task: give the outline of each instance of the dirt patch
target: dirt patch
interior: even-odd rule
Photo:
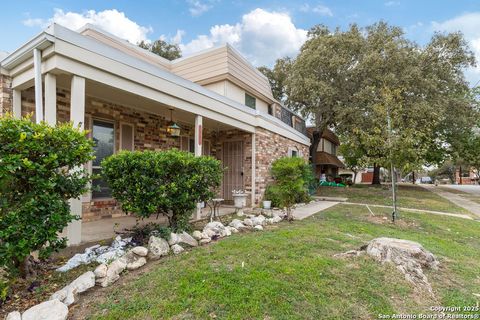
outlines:
[[[395,221],[395,223],[392,222],[391,217],[377,215],[373,216],[374,215],[370,215],[364,218],[364,220],[375,224],[388,225],[394,225],[401,228],[412,228],[419,227],[419,225],[413,221],[411,221],[403,219],[399,219]]]

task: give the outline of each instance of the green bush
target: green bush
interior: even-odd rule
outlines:
[[[266,198],[274,203],[275,206],[283,207],[287,207],[287,215],[288,219],[291,219],[291,207],[296,203],[309,201],[310,197],[308,192],[308,188],[313,176],[310,165],[301,158],[295,157],[286,157],[275,160],[272,164],[271,172],[275,183],[267,188]]]
[[[188,227],[188,221],[198,202],[209,200],[215,195],[215,190],[220,184],[222,173],[220,162],[212,157],[196,157],[191,153],[174,150],[164,151],[142,151],[125,151],[102,160],[103,173],[112,191],[112,195],[121,203],[123,211],[133,213],[141,218],[146,218],[152,215],[162,215],[167,216],[172,231],[181,231]]]
[[[90,177],[85,170],[78,169],[79,166],[93,159],[93,142],[86,137],[86,132],[73,127],[69,124],[61,124],[55,127],[51,127],[45,123],[38,124],[31,122],[29,118],[16,119],[8,115],[0,119],[0,267],[9,271],[20,270],[25,277],[32,270],[28,270],[28,258],[32,251],[40,250],[41,255],[45,256],[66,244],[66,239],[57,236],[72,220],[79,218],[71,215],[68,199],[77,198],[87,191],[87,187]]]

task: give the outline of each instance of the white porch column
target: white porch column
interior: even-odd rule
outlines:
[[[43,119],[43,99],[42,84],[41,61],[41,52],[38,48],[33,50],[34,60],[34,68],[35,102],[35,115],[36,123],[40,123]]]
[[[253,207],[255,206],[256,188],[256,142],[255,144],[256,138],[256,134],[252,132],[252,143],[251,141],[252,147],[252,153],[251,157],[252,165],[251,163],[252,168],[251,177],[251,206]]]
[[[85,109],[85,79],[81,77],[73,75],[71,83],[70,120],[73,122],[74,126],[78,126],[80,129],[84,129]],[[75,245],[81,243],[82,224],[81,220],[77,220],[70,223],[67,228],[68,245]],[[81,197],[76,199],[70,199],[70,210],[72,215],[82,216],[82,206]]]
[[[194,152],[195,156],[201,156],[202,154],[202,150],[203,130],[203,117],[199,115],[195,115],[195,147]]]
[[[20,119],[21,117],[21,90],[17,89],[13,89],[12,98],[12,109],[14,118]]]
[[[56,87],[56,76],[50,72],[45,75],[45,120],[48,124],[53,126],[56,125]]]
[[[203,117],[199,115],[195,115],[195,127],[194,142],[195,144],[194,149],[194,153],[196,157],[200,156],[202,155],[202,151],[203,129]],[[196,210],[195,216],[195,220],[201,219],[201,204],[199,203]]]

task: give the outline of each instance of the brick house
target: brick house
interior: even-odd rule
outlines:
[[[249,205],[256,206],[261,200],[270,176],[271,161],[283,156],[296,155],[308,159],[310,141],[306,134],[305,121],[284,107],[274,99],[267,79],[231,46],[225,45],[172,61],[166,60],[88,24],[76,32],[54,24],[0,61],[0,113],[11,112],[17,117],[32,113],[32,121],[43,120],[51,124],[68,121],[90,130],[90,135],[97,143],[96,151],[97,159],[85,165],[90,172],[101,172],[99,164],[102,159],[121,150],[163,150],[173,148],[189,151],[197,155],[210,155],[222,161],[225,171],[219,196],[231,201],[231,190],[244,189],[250,193]],[[100,180],[95,182],[101,189],[70,201],[72,213],[82,216],[83,222],[107,217],[115,217],[123,214],[115,200],[110,197],[108,187]],[[70,244],[81,242],[81,222],[75,222],[68,229]],[[173,122],[180,127],[180,134],[176,137],[172,130]]]
[[[337,157],[337,153],[340,142],[336,134],[330,129],[326,129],[322,134],[316,151],[315,177],[319,179],[323,176],[330,181],[337,177],[339,173],[339,169],[344,168],[344,165],[341,160]],[[313,143],[313,133],[315,129],[314,127],[307,127],[307,133]]]

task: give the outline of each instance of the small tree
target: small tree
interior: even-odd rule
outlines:
[[[93,142],[86,137],[86,132],[73,127],[72,124],[61,124],[55,127],[51,127],[45,123],[38,124],[31,122],[29,118],[15,119],[8,115],[0,119],[0,268],[4,268],[10,272],[20,270],[23,276],[28,276],[35,272],[30,268],[29,257],[31,252],[37,250],[44,256],[65,245],[67,239],[57,236],[67,225],[67,224],[78,217],[71,215],[68,199],[77,198],[86,191],[90,177],[85,170],[78,169],[79,166],[93,159]]]
[[[180,48],[178,44],[170,44],[163,40],[159,39],[151,43],[146,42],[142,40],[142,41],[137,44],[138,46],[166,59],[171,61],[179,58],[182,56]]]
[[[313,176],[311,168],[302,158],[290,157],[285,157],[275,160],[272,164],[271,172],[275,182],[274,186],[276,186],[270,190],[276,193],[280,206],[285,207],[287,211],[287,220],[293,220],[291,212],[291,208],[297,201],[297,199],[308,198],[308,186]]]
[[[186,228],[190,217],[198,202],[207,201],[215,195],[215,190],[220,184],[222,173],[220,162],[212,157],[196,157],[190,153],[173,149],[166,151],[133,151],[135,152],[125,151],[102,160],[103,173],[112,191],[113,196],[122,204],[122,209],[126,212],[130,212],[141,218],[146,218],[152,215],[163,215],[167,217],[171,228],[175,231],[180,231]]]

